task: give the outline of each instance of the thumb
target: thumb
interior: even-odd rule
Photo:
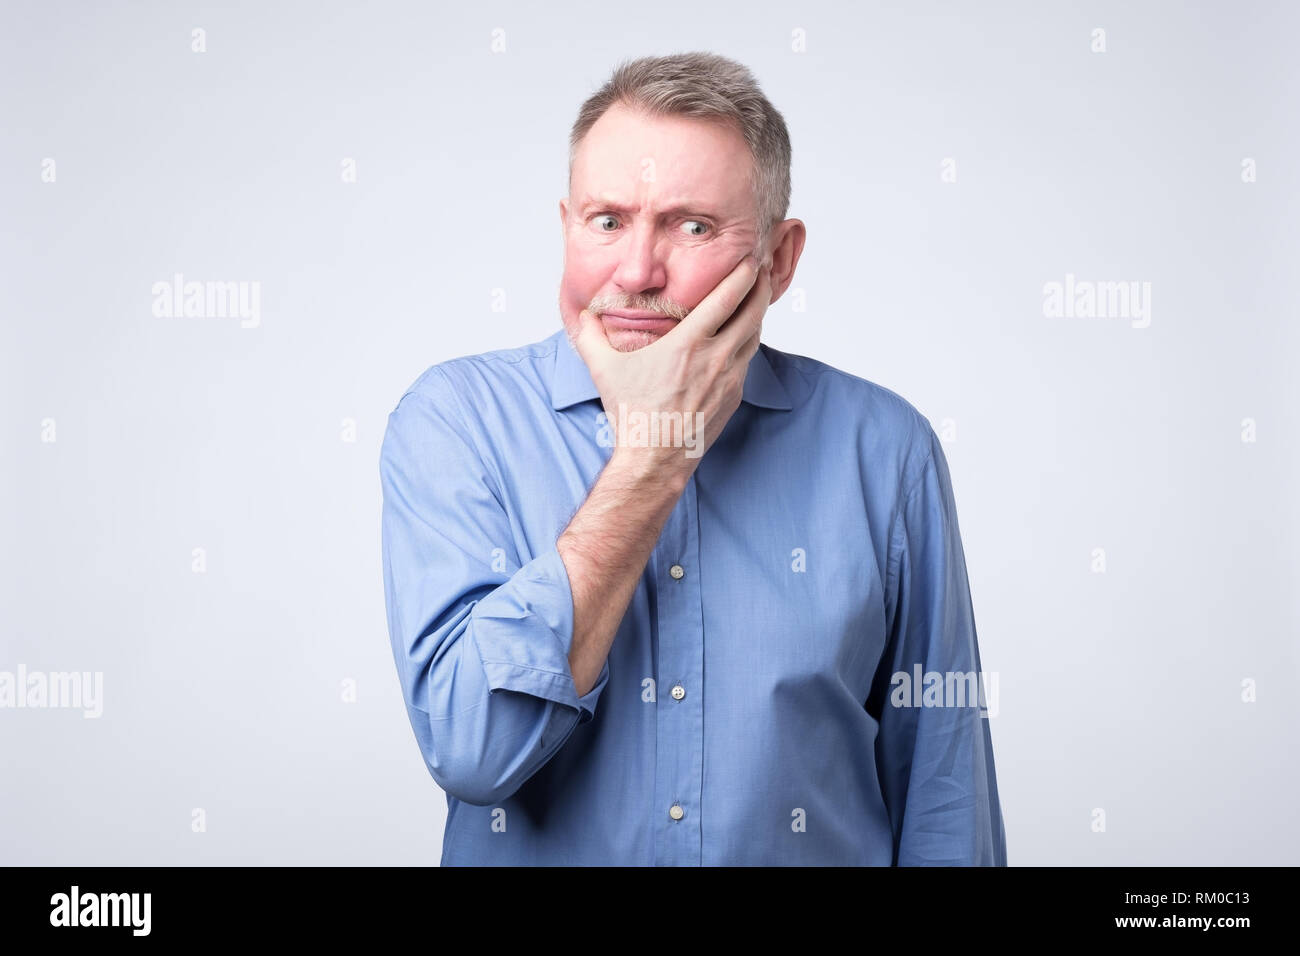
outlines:
[[[603,354],[614,351],[608,340],[603,324],[595,315],[586,309],[582,309],[573,323],[566,322],[566,333],[571,344],[587,364],[591,366],[594,360],[598,361]]]

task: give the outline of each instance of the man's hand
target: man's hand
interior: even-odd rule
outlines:
[[[665,523],[703,455],[739,405],[749,361],[758,348],[762,320],[771,296],[768,269],[747,256],[675,327],[649,345],[627,354],[611,347],[599,318],[584,309],[566,331],[589,369],[616,435],[620,407],[631,417],[633,413],[677,413],[681,424],[702,422],[701,433],[691,434],[692,452],[661,442],[657,448],[619,444],[556,545],[570,580],[574,612],[569,660],[577,694],[584,697],[597,683],[619,625]]]
[[[611,347],[600,319],[585,309],[565,329],[596,384],[611,428],[619,436],[620,413],[654,415],[663,423],[680,421],[689,455],[681,443],[674,445],[666,427],[662,428],[658,448],[617,444],[614,453],[641,474],[688,478],[739,406],[749,362],[758,349],[762,322],[771,295],[770,266],[760,266],[754,256],[746,256],[680,323],[651,344],[631,352],[621,352]]]

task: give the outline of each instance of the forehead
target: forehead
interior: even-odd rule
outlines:
[[[582,205],[589,199],[607,199],[633,203],[668,201],[705,203],[735,214],[752,210],[752,158],[740,131],[715,119],[677,116],[652,116],[616,103],[591,127],[575,154],[571,187],[575,203]]]

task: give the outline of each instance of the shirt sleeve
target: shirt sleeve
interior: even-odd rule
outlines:
[[[408,391],[390,414],[380,454],[383,571],[389,633],[408,716],[431,776],[447,794],[472,805],[495,805],[512,795],[558,751],[578,725],[591,721],[609,675],[607,661],[593,689],[579,698],[568,660],[573,628],[572,592],[566,569],[554,544],[525,562],[515,552],[511,522],[444,377],[430,375],[422,391]]]
[[[989,722],[981,705],[986,703],[972,604],[948,466],[939,440],[927,423],[926,452],[894,521],[887,575],[886,602],[889,637],[867,708],[879,722],[875,755],[895,840],[894,865],[1006,865],[1005,833],[997,788]]]

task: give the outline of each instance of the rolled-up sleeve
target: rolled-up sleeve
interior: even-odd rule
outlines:
[[[948,466],[938,436],[927,426],[917,471],[912,475],[894,522],[886,586],[889,638],[872,693],[877,720],[876,761],[895,839],[895,865],[1006,865],[1005,834],[996,780],[989,720],[983,714],[985,677],[981,667],[973,609]]]
[[[435,373],[404,395],[389,416],[380,456],[383,572],[390,640],[411,725],[432,778],[450,795],[472,805],[492,805],[509,797],[559,750],[576,727],[591,720],[608,678],[608,662],[589,693],[578,697],[568,658],[573,632],[573,600],[567,571],[554,545],[522,562],[516,552],[510,519],[447,382]]]

